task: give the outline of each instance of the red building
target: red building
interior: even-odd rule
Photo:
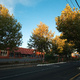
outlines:
[[[8,49],[6,50],[0,50],[0,58],[16,58],[29,57],[34,57],[35,56],[34,49],[21,48],[16,49],[18,50],[9,51]]]
[[[9,51],[9,49],[5,50],[0,50],[0,58],[17,58],[30,57],[30,58],[41,57],[41,54],[44,55],[43,53],[35,51],[34,49],[21,48],[16,49],[18,50]]]

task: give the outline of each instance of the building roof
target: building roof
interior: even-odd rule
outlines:
[[[19,48],[13,52],[17,52],[23,54],[33,54],[34,49],[30,49],[24,48]]]

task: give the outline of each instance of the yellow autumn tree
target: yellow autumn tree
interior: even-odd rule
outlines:
[[[36,25],[39,26],[34,30],[33,30],[32,34],[37,35],[46,39],[46,38],[51,39],[53,38],[54,34],[55,33],[52,33],[51,29],[50,32],[48,28],[50,28],[45,24],[41,22],[40,21],[40,25]]]
[[[10,16],[8,9],[6,8],[0,4],[0,15],[4,16],[7,17],[5,16]]]
[[[53,53],[61,55],[59,54],[61,54],[66,56],[70,54],[72,53],[70,52],[72,52],[74,48],[74,44],[71,42],[69,42],[68,44],[67,39],[62,39],[60,38],[64,35],[62,34],[59,36],[55,36],[57,37],[53,38],[52,43],[52,54],[55,54]]]
[[[80,53],[80,10],[77,10],[79,9],[74,7],[73,9],[67,4],[65,8],[61,13],[61,15],[55,18],[56,23],[57,27],[56,27],[58,31],[63,33],[63,34],[62,38],[65,39],[67,39],[68,42],[72,42],[71,41],[75,44],[75,46],[78,50]]]
[[[68,41],[65,39],[60,39],[60,36],[55,36],[57,37],[53,38],[52,42],[54,47],[54,45],[58,47],[57,48],[58,52],[56,53],[62,53],[63,52],[63,48],[65,44],[65,41]],[[53,50],[54,50],[54,49],[53,48]]]
[[[54,33],[52,33],[51,29],[50,32],[48,28],[50,28],[45,24],[41,22],[39,23],[41,24],[37,25],[37,28],[33,30],[32,35],[28,43],[29,48],[33,47],[34,48],[41,52],[45,51],[47,54],[50,49],[51,45],[51,40],[53,39]]]

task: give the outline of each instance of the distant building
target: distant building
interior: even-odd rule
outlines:
[[[40,57],[41,53],[39,52],[34,51],[34,49],[21,48],[16,49],[18,50],[9,51],[9,49],[5,50],[0,50],[0,58],[24,58],[29,57],[33,58],[36,57]],[[42,52],[42,54],[43,54],[43,53]]]

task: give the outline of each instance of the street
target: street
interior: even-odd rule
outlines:
[[[77,79],[77,75],[75,78],[74,76],[80,73],[80,67],[79,69],[80,65],[80,61],[78,62],[70,62],[61,64],[57,64],[46,66],[41,66],[31,67],[17,68],[12,69],[0,70],[0,80],[76,80]],[[80,76],[79,74],[78,76]]]

